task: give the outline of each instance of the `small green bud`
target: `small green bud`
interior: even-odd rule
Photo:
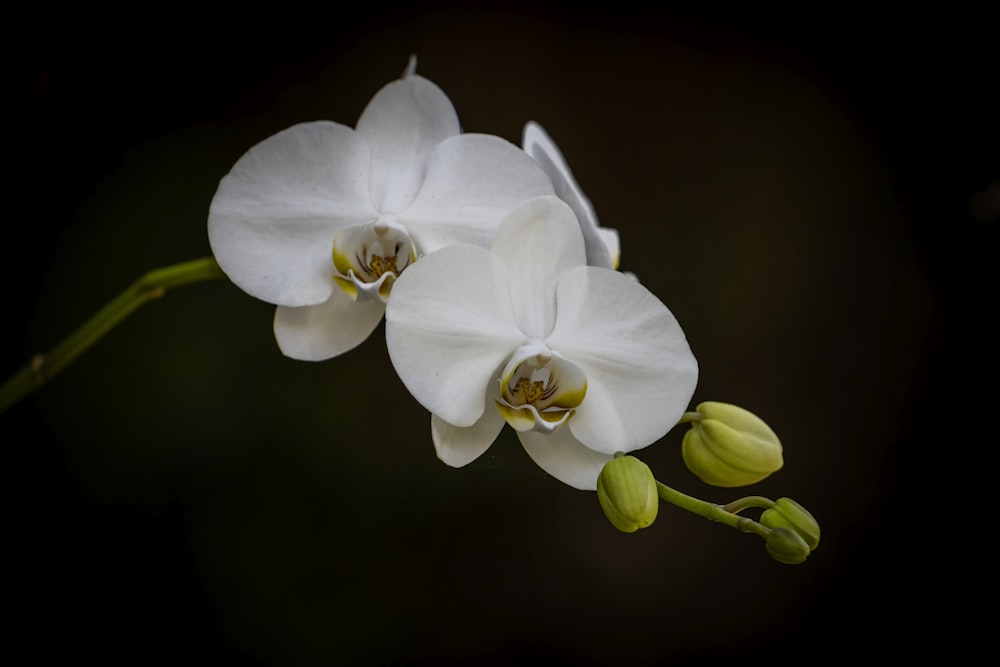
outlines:
[[[799,534],[792,530],[778,527],[772,530],[766,540],[766,548],[771,557],[779,562],[787,564],[798,564],[804,562],[810,553],[810,547]]]
[[[655,478],[647,465],[635,457],[629,456],[619,456],[606,463],[597,479],[597,493],[600,504],[606,516],[615,527],[624,532],[630,533],[653,524],[658,512],[659,500]]]
[[[722,487],[732,487],[749,485],[760,481],[781,468],[783,464],[781,443],[776,435],[763,420],[747,410],[731,404],[716,402],[703,402],[697,406],[697,413],[701,415],[701,420],[691,422],[691,428],[684,436],[682,444],[682,456],[687,467],[705,483]]]
[[[771,529],[786,528],[793,531],[803,538],[811,550],[817,549],[820,539],[820,528],[818,523],[815,519],[807,510],[790,498],[783,497],[778,499],[773,507],[764,511],[759,519],[761,524]]]

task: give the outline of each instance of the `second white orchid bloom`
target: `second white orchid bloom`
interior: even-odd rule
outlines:
[[[226,276],[250,295],[277,305],[273,328],[281,351],[292,358],[315,361],[337,356],[363,342],[381,321],[393,282],[421,255],[452,243],[490,244],[499,221],[513,206],[532,197],[554,192],[549,178],[522,150],[500,137],[462,133],[452,103],[436,85],[415,73],[413,60],[402,78],[383,87],[367,105],[355,128],[324,121],[297,124],[266,139],[243,155],[221,182],[211,205],[208,226],[211,248]]]
[[[490,249],[463,245],[444,248],[421,259],[397,280],[386,314],[387,347],[394,366],[409,391],[432,415],[432,436],[439,458],[455,467],[468,464],[486,451],[506,423],[514,427],[525,450],[542,469],[570,486],[594,491],[601,468],[618,451],[632,451],[652,444],[675,426],[692,398],[697,379],[697,364],[678,322],[662,302],[636,281],[614,270],[587,265],[583,235],[573,211],[556,196],[543,196],[520,205],[505,218]]]

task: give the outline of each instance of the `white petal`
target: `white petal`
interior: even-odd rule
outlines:
[[[597,479],[603,467],[613,456],[592,450],[578,441],[567,426],[563,427],[549,435],[533,432],[521,432],[518,436],[525,450],[535,463],[549,474],[568,485],[581,490],[596,490]],[[575,415],[568,424],[572,424]]]
[[[570,270],[560,281],[557,296],[558,322],[547,344],[580,366],[587,376],[587,396],[568,425],[578,439],[590,448],[609,454],[619,451],[630,451],[650,445],[668,432],[676,423],[689,404],[697,382],[698,369],[683,332],[673,315],[655,296],[639,283],[619,272],[591,267]]]
[[[274,331],[280,350],[288,357],[308,361],[319,361],[331,358],[352,349],[367,339],[382,319],[386,307],[381,301],[371,300],[355,302],[339,288],[335,288],[327,301],[321,304],[296,308],[279,306],[275,312]]]
[[[520,329],[530,337],[545,338],[553,328],[556,315],[556,285],[561,275],[571,268],[585,264],[583,240],[575,217],[570,208],[555,196],[543,196],[528,201],[514,209],[502,222],[492,247],[493,254],[503,263],[507,270],[515,318]]]
[[[398,213],[412,202],[423,181],[427,159],[434,147],[445,138],[459,134],[460,128],[458,118],[452,103],[438,86],[423,77],[414,74],[388,84],[379,91],[368,104],[357,124],[357,132],[367,140],[371,150],[371,196],[377,209],[384,213]]]
[[[590,201],[581,190],[557,145],[538,123],[530,121],[524,127],[522,144],[525,152],[533,158],[551,178],[556,195],[570,206],[578,218],[585,241],[588,265],[606,268],[614,268],[613,256],[601,235],[597,217]]]
[[[425,254],[447,245],[467,243],[488,247],[502,218],[515,206],[533,197],[553,193],[551,182],[538,165],[516,146],[499,137],[479,134],[465,134],[444,140],[439,144],[428,162],[426,178],[417,197],[408,209],[399,215],[399,220],[406,226],[417,246],[418,254]]]
[[[619,234],[616,229],[602,227],[598,229],[601,239],[607,248],[611,259],[611,268],[618,269],[620,262],[621,249]],[[597,265],[590,262],[588,257],[588,264]]]
[[[432,415],[432,437],[439,459],[451,467],[465,466],[483,454],[497,438],[505,423],[498,411],[487,409],[474,425],[462,428],[451,425],[436,415]]]
[[[456,426],[465,427],[473,425],[483,413],[488,391],[490,409],[495,410],[492,400],[498,389],[499,369],[524,338],[514,323],[502,267],[488,250],[472,246],[452,246],[423,257],[407,268],[395,282],[386,311],[386,338],[389,355],[400,378],[411,393],[427,410]]]
[[[323,303],[333,291],[331,250],[334,230],[339,226],[361,222],[374,216],[368,193],[368,149],[364,142],[352,129],[328,121],[295,125],[262,141],[242,156],[221,182],[209,209],[208,233],[213,253],[229,279],[252,296],[277,305],[298,306]]]

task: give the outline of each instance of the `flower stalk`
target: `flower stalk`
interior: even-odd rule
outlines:
[[[745,533],[753,533],[764,540],[767,552],[776,561],[787,564],[803,563],[820,542],[820,528],[814,517],[800,505],[789,498],[780,498],[776,501],[760,496],[747,496],[723,505],[706,502],[680,492],[656,480],[656,490],[659,498],[680,508],[713,521],[722,523]],[[764,510],[759,521],[738,515],[741,511],[755,508]]]
[[[685,494],[657,481],[656,483],[658,495],[662,500],[707,519],[718,522],[747,533],[754,533],[766,540],[771,531],[757,522],[728,510],[734,503],[724,506],[701,500]]]
[[[0,415],[56,375],[134,311],[150,300],[160,298],[170,289],[188,284],[226,277],[213,257],[206,257],[152,270],[142,276],[128,288],[105,306],[72,334],[46,354],[39,353],[29,362],[0,386]]]

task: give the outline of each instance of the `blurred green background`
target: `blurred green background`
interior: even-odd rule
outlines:
[[[6,136],[11,158],[1,268],[6,290],[3,376],[58,341],[149,269],[208,255],[206,212],[218,182],[245,149],[291,124],[325,118],[353,126],[370,97],[418,55],[418,70],[449,94],[467,131],[493,133],[518,143],[524,122],[538,120],[558,143],[602,221],[622,234],[623,264],[669,306],[684,328],[702,370],[695,399],[735,402],[765,417],[785,444],[785,468],[746,491],[707,488],[682,467],[679,428],[640,454],[662,482],[716,503],[752,494],[794,497],[820,519],[823,542],[803,566],[770,561],[760,540],[663,505],[657,523],[639,534],[621,535],[604,519],[594,495],[563,486],[533,465],[508,429],[483,458],[458,471],[435,459],[427,415],[397,381],[385,353],[383,330],[343,358],[315,364],[285,359],[272,340],[273,309],[224,282],[187,286],[143,307],[56,379],[1,417],[8,558],[6,648],[44,659],[64,653],[109,664],[514,664],[537,658],[556,664],[704,664],[754,659],[784,664],[969,648],[979,625],[960,602],[984,553],[947,492],[973,507],[989,486],[978,452],[991,444],[957,412],[987,412],[977,382],[993,368],[980,313],[994,305],[999,140],[992,96],[998,59],[989,46],[986,5],[918,1],[856,11],[842,4],[791,5],[677,4],[651,12],[594,2],[578,4],[381,4],[378,9],[242,12],[240,16],[142,12],[17,15],[9,20],[14,117]]]

